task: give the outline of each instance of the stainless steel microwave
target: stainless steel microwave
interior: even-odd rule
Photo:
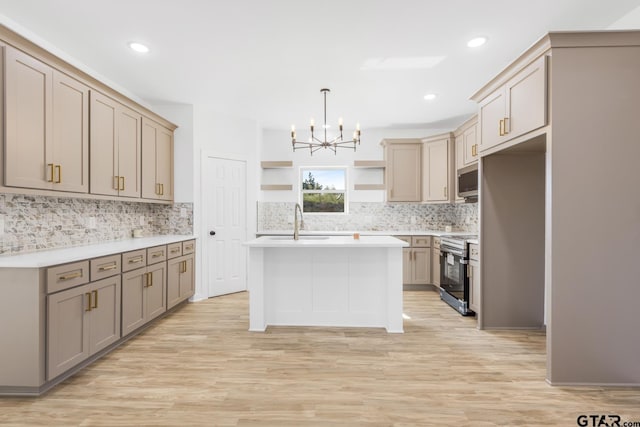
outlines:
[[[478,193],[478,164],[475,163],[466,167],[458,169],[457,173],[458,187],[458,193],[459,197],[464,197],[466,202],[473,202],[477,201]]]

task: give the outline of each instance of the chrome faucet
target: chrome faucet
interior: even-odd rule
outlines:
[[[299,240],[299,232],[300,228],[303,228],[304,226],[303,216],[301,207],[299,203],[296,203],[294,210],[294,234],[293,236],[294,240]],[[298,222],[298,210],[300,213],[300,222]]]

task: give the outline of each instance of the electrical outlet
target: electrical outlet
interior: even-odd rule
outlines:
[[[182,218],[186,218],[187,216],[187,212],[186,208],[180,208],[180,217]]]
[[[96,229],[97,227],[96,218],[94,217],[90,217],[88,218],[87,227],[90,229]]]
[[[139,224],[140,226],[144,226],[145,224],[145,218],[144,216],[140,216],[139,220]]]

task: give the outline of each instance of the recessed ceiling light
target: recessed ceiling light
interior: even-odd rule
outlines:
[[[145,45],[141,43],[137,42],[130,42],[129,45],[130,48],[135,51],[141,53],[145,53],[149,52],[149,48]]]
[[[433,93],[428,93],[430,94],[426,94],[424,97],[425,100],[432,100],[436,99],[437,95]]]
[[[467,46],[472,48],[481,46],[485,44],[487,40],[487,38],[485,37],[476,37],[467,42]]]

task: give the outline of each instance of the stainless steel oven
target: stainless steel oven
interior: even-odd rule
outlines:
[[[452,236],[452,237],[441,237],[440,256],[440,298],[464,316],[471,316],[476,314],[469,308],[469,281],[467,272],[468,264],[468,250],[467,239],[476,237],[474,236]]]

